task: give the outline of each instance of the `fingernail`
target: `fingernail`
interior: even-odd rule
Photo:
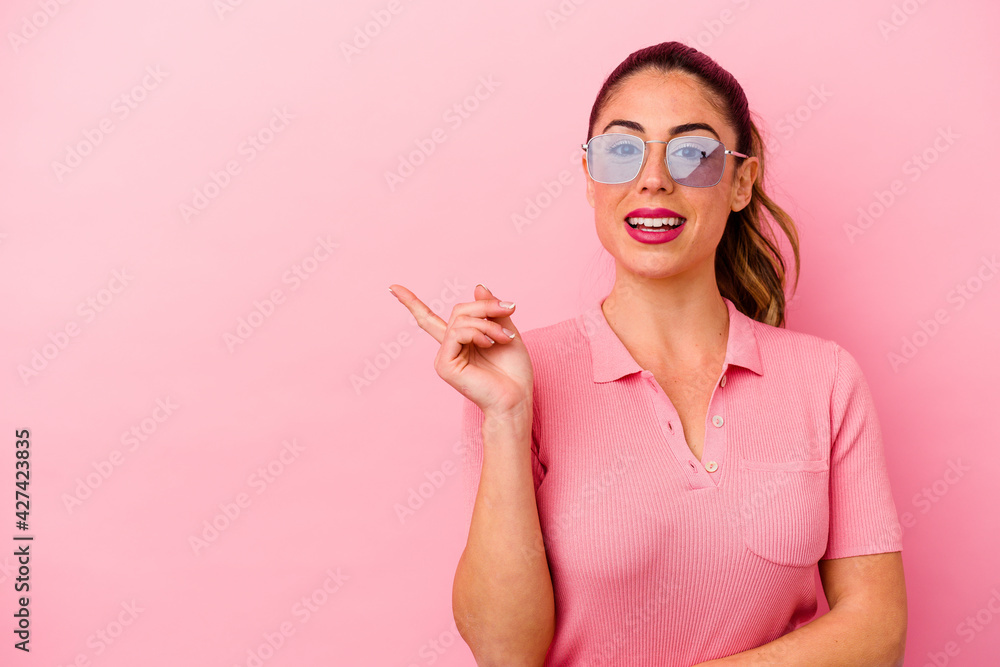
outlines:
[[[509,330],[504,327],[502,327],[502,331],[510,338],[514,338],[515,337],[515,333]]]
[[[508,309],[513,309],[515,305],[513,302],[504,301],[500,301],[498,306]]]
[[[394,291],[393,291],[391,287],[387,288],[389,289],[390,293],[396,296]]]
[[[488,290],[488,288],[484,285],[481,283],[477,283],[477,286],[481,286]]]

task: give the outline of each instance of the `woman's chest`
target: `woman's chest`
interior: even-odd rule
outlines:
[[[684,439],[693,455],[700,461],[704,449],[706,422],[712,396],[718,377],[707,371],[669,372],[654,372],[654,378],[676,412],[680,421]]]

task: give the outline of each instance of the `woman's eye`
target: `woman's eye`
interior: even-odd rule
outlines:
[[[674,151],[674,155],[686,160],[699,160],[705,157],[704,151],[697,147],[693,146],[683,146]]]
[[[611,147],[610,152],[615,155],[621,157],[630,157],[639,154],[639,149],[633,144],[625,142],[626,143],[621,143]]]

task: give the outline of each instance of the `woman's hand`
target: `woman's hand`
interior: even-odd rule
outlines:
[[[474,291],[475,301],[455,304],[447,324],[409,290],[394,283],[391,288],[398,300],[406,306],[419,325],[441,344],[434,362],[434,367],[439,376],[480,407],[485,415],[505,415],[529,408],[533,393],[533,370],[527,349],[510,318],[513,308],[503,308],[487,288],[478,284]],[[503,327],[516,335],[513,339],[503,332]]]

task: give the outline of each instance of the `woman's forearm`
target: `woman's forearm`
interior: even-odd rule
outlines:
[[[692,667],[745,667],[769,665],[809,665],[813,667],[854,667],[858,665],[869,667],[902,667],[905,644],[905,625],[900,629],[898,623],[887,621],[884,615],[875,613],[860,606],[840,605],[822,616],[773,641],[755,648],[723,658],[699,663]]]
[[[542,540],[531,465],[531,405],[516,416],[486,417],[483,427],[483,456],[481,477],[473,511],[467,545],[457,567],[453,592],[453,609],[457,626],[480,665],[541,665],[554,635],[555,616],[553,588]]]

